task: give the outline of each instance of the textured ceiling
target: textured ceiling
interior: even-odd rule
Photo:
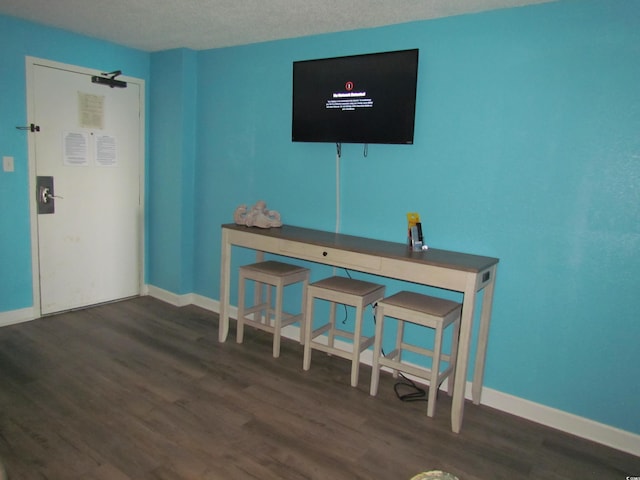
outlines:
[[[386,25],[546,2],[550,0],[288,0],[0,0],[0,13],[114,42],[123,45],[147,51],[157,51],[183,47],[198,50],[253,43],[272,40]]]

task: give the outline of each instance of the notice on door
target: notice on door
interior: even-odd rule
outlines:
[[[64,165],[69,166],[83,166],[88,165],[88,134],[81,132],[63,132],[63,151]]]
[[[78,92],[78,99],[79,121],[80,127],[87,128],[91,128],[104,129],[104,107],[105,97],[101,95],[97,95]]]
[[[117,166],[117,145],[115,136],[105,135],[95,135],[95,161],[98,166]]]

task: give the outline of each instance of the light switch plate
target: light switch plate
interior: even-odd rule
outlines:
[[[3,156],[3,170],[6,172],[13,172],[14,170],[14,157],[10,156]]]

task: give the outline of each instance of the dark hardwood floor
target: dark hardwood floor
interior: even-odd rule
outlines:
[[[437,469],[451,472],[462,480],[513,479],[623,479],[630,475],[640,475],[640,459],[483,406],[467,404],[462,432],[454,435],[449,428],[450,400],[445,393],[439,396],[435,419],[428,419],[424,402],[403,403],[395,397],[391,375],[383,374],[377,398],[368,396],[370,368],[362,365],[359,388],[349,387],[349,362],[314,351],[310,372],[302,371],[302,346],[284,339],[280,359],[272,359],[270,335],[248,328],[243,345],[236,345],[234,327],[226,344],[217,342],[217,316],[196,307],[176,308],[147,296],[0,328],[0,453],[11,479],[98,479],[102,480],[193,479],[332,479],[408,479],[422,471]]]

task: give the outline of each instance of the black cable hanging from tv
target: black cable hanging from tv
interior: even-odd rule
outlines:
[[[337,142],[336,145],[337,154],[338,158],[341,158],[341,152],[342,148],[341,143]]]
[[[365,143],[364,146],[364,148],[363,155],[365,159],[368,155],[368,143]]]

